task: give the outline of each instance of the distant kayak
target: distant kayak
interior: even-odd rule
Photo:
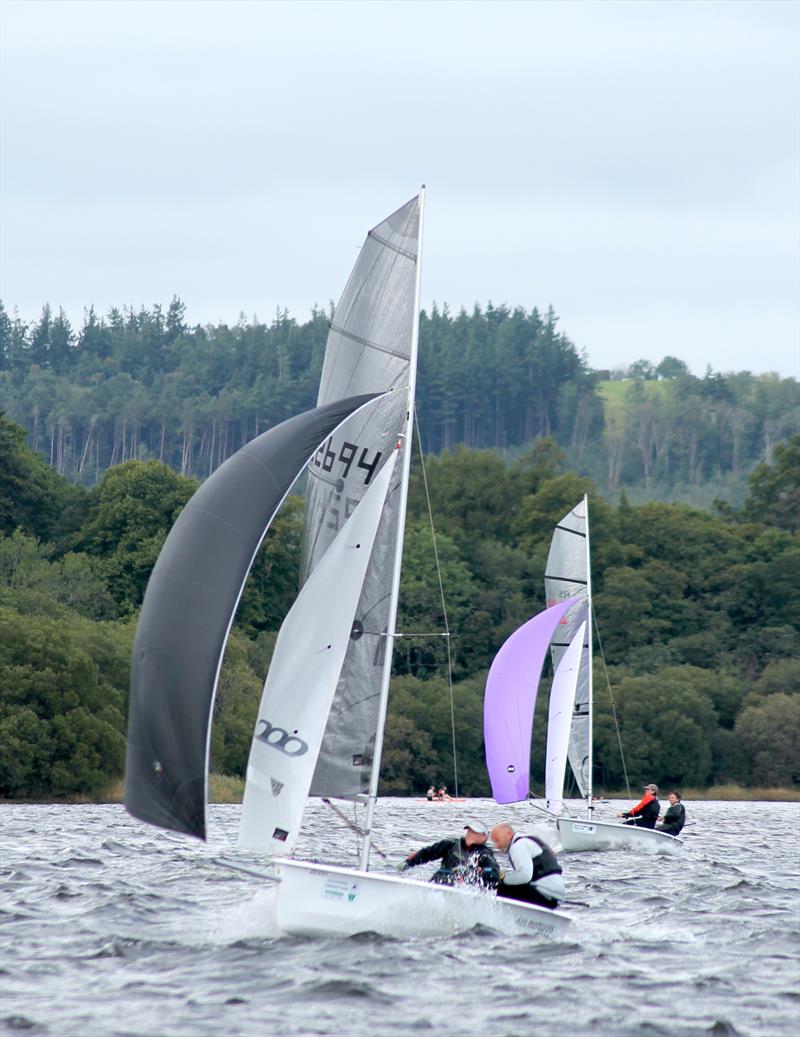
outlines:
[[[441,800],[437,799],[429,800],[426,798],[422,798],[415,800],[418,802],[426,802],[436,804],[445,804],[451,802],[456,802],[460,803],[466,801],[466,797],[449,797],[446,799]]]

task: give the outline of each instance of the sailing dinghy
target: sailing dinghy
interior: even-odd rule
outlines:
[[[554,607],[566,599],[575,601],[564,613],[560,635],[551,643],[551,656],[555,673],[554,686],[562,667],[574,668],[575,679],[574,698],[569,726],[567,757],[587,812],[586,819],[557,815],[556,822],[562,849],[568,851],[632,849],[650,852],[675,853],[683,846],[680,839],[654,830],[613,822],[595,820],[592,790],[592,609],[588,499],[584,498],[557,523],[553,534],[545,571],[545,588],[548,605]],[[567,761],[561,754],[554,763],[547,785],[548,809],[559,815],[563,809],[563,786]]]
[[[222,465],[187,504],[167,538],[147,588],[133,649],[125,802],[132,815],[156,825],[205,839],[211,714],[225,646],[248,571],[276,510],[301,472],[308,471],[301,590],[278,635],[253,734],[242,809],[239,845],[266,856],[275,890],[277,925],[288,934],[326,935],[374,931],[395,936],[448,934],[480,924],[509,933],[528,931],[553,939],[569,927],[570,916],[467,887],[445,887],[368,870],[396,623],[410,459],[417,360],[423,191],[369,232],[330,325],[317,407],[262,434]],[[358,868],[293,858],[309,795],[366,804]]]

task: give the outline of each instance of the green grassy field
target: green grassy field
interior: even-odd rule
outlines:
[[[634,383],[629,380],[621,381],[603,381],[598,383],[598,392],[603,400],[607,432],[612,432],[622,427],[628,403],[628,391]],[[639,383],[643,388],[646,396],[651,398],[665,395],[669,388],[669,382],[643,381]]]

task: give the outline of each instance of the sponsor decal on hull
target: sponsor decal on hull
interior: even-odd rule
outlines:
[[[327,876],[322,888],[322,897],[326,899],[333,900],[344,903],[354,903],[358,898],[360,890],[359,883],[352,881],[349,877],[343,876]]]

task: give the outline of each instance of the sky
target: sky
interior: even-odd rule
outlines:
[[[694,372],[744,370],[800,377],[800,4],[794,0],[483,2],[282,2],[195,0],[0,0],[0,299],[26,321],[35,321],[47,301],[80,327],[85,310],[185,301],[189,323],[235,323],[241,314],[270,321],[280,306],[300,321],[339,297],[366,231],[427,184],[421,304],[555,308],[562,329],[596,369],[677,355]]]

